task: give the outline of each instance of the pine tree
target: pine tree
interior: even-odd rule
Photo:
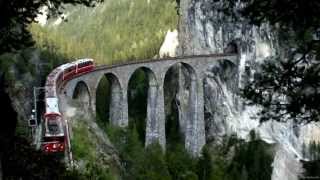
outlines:
[[[160,180],[170,180],[171,178],[167,168],[167,164],[166,164],[164,152],[162,151],[162,147],[157,143],[155,143],[150,145],[146,148],[144,157],[142,157],[142,161],[140,161],[141,164],[138,170],[137,179]]]
[[[198,165],[198,172],[199,180],[203,180],[214,179],[213,173],[213,165],[212,158],[210,154],[209,150],[207,146],[204,146],[202,151],[202,155],[199,160]]]
[[[33,42],[31,34],[27,26],[36,21],[37,14],[41,14],[40,9],[45,6],[49,8],[49,16],[56,16],[62,13],[65,4],[73,4],[71,5],[82,4],[88,6],[93,6],[97,3],[102,1],[100,0],[30,0],[26,1],[14,0],[2,0],[0,3],[0,30],[1,34],[0,43],[0,54],[20,50],[33,45]]]
[[[318,103],[320,100],[320,92],[318,88],[320,85],[320,75],[319,73],[320,65],[319,61],[320,57],[320,14],[319,10],[320,6],[320,1],[316,0],[300,1],[302,0],[276,0],[272,1],[258,0],[241,0],[246,5],[238,11],[233,10],[237,4],[238,0],[227,0],[222,11],[228,14],[233,14],[236,19],[240,14],[246,18],[253,24],[258,26],[264,23],[268,23],[275,26],[278,32],[280,45],[284,53],[271,57],[260,66],[260,70],[254,74],[254,81],[250,82],[243,90],[242,95],[248,100],[250,104],[258,104],[262,106],[261,115],[261,121],[273,120],[282,121],[289,119],[293,119],[299,122],[320,121],[320,107]]]

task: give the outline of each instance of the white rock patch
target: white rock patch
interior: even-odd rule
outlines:
[[[175,57],[176,55],[176,50],[179,44],[178,37],[178,32],[177,30],[173,30],[172,33],[169,29],[166,35],[165,39],[160,49],[160,50],[159,54],[161,58],[166,57]]]
[[[40,9],[40,14],[38,14],[35,20],[42,26],[45,26],[47,22],[48,13],[48,9],[47,6],[45,6]]]

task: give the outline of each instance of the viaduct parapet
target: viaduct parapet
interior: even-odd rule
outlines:
[[[99,66],[92,72],[79,76],[67,82],[64,87],[65,94],[70,97],[74,97],[76,92],[77,94],[86,93],[80,89],[85,89],[88,95],[86,99],[88,108],[95,114],[96,112],[96,92],[100,81],[106,74],[111,84],[111,96],[109,113],[111,123],[117,126],[124,127],[128,126],[128,99],[127,93],[129,81],[131,77],[136,70],[141,69],[147,74],[149,82],[147,105],[146,134],[145,141],[146,145],[151,143],[157,141],[165,148],[166,142],[165,125],[164,86],[165,76],[169,69],[175,65],[178,64],[186,68],[190,74],[191,82],[189,96],[189,101],[187,111],[183,114],[185,125],[184,133],[185,141],[185,148],[194,155],[200,154],[202,148],[205,144],[204,104],[204,98],[203,81],[208,67],[216,66],[220,68],[220,64],[226,61],[238,67],[239,64],[237,54],[214,54],[212,55],[203,55],[186,57],[172,58],[134,62],[124,64]],[[234,69],[238,72],[238,68]],[[77,88],[79,87],[86,87],[84,88]]]

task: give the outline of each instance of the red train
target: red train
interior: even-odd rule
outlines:
[[[94,63],[92,59],[81,59],[74,62],[65,64],[60,66],[56,68],[49,74],[47,78],[45,87],[46,91],[45,96],[45,107],[46,105],[45,113],[43,116],[43,135],[42,139],[41,150],[47,153],[52,153],[65,152],[66,148],[68,148],[68,134],[67,125],[65,121],[62,117],[61,113],[59,109],[59,100],[57,95],[57,91],[60,86],[65,82],[75,77],[88,72],[92,71],[95,67]]]

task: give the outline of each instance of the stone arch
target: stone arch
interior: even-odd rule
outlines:
[[[167,108],[165,108],[166,116],[166,130],[167,142],[170,141],[169,136],[171,137],[168,125],[170,124],[172,119],[168,118],[168,111],[170,111],[167,106],[175,107],[178,114],[177,114],[179,130],[185,145],[186,149],[193,153],[197,140],[195,132],[197,128],[196,124],[198,120],[198,86],[196,70],[189,64],[183,62],[179,62],[169,67],[165,74],[164,83],[165,105]],[[175,81],[177,87],[170,85],[169,89],[175,91],[173,96],[171,93],[171,97],[168,98],[168,94],[170,96],[166,86],[169,86],[166,84],[171,82],[169,75],[174,75]],[[176,101],[174,103],[172,106],[172,101]],[[177,123],[173,124],[177,126]]]
[[[123,94],[122,87],[118,78],[115,74],[111,73],[106,73],[99,79],[96,90],[96,107],[97,115],[99,116],[100,120],[109,122],[114,125],[119,126],[123,126],[123,109],[122,111],[123,103]]]
[[[90,108],[91,99],[89,87],[87,85],[84,81],[81,81],[77,82],[73,92],[72,95],[72,99],[73,99],[77,100],[80,104],[86,108]]]
[[[150,68],[142,66],[136,69],[130,76],[128,83],[127,95],[128,101],[129,123],[129,127],[132,127],[133,123],[135,125],[139,132],[140,139],[142,139],[145,143],[147,145],[154,141],[154,138],[157,137],[156,133],[159,133],[158,129],[157,114],[157,101],[159,85],[157,80],[156,75]],[[139,120],[144,122],[137,122],[131,117],[135,115],[134,114],[133,109],[137,108],[137,106],[141,106],[137,114],[142,114]],[[143,74],[144,83],[136,84],[133,82],[137,76],[142,76],[142,72]],[[142,97],[137,101],[134,99],[138,96]],[[134,89],[138,85],[138,89]],[[139,94],[143,91],[143,95]],[[137,77],[140,78],[142,77]]]
[[[129,82],[132,78],[132,77],[137,71],[142,70],[147,76],[149,85],[152,86],[157,86],[158,84],[157,76],[156,75],[154,71],[148,67],[144,66],[142,66],[137,68],[129,75],[129,79],[128,84]]]
[[[231,54],[238,54],[240,52],[240,48],[241,40],[237,39],[236,39],[229,41],[223,51],[224,53]]]

